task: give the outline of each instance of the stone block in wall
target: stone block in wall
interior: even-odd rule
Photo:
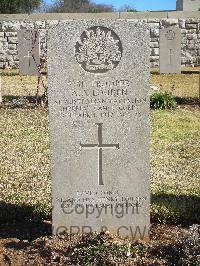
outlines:
[[[5,50],[0,50],[0,56],[3,55],[4,55],[8,52]]]
[[[34,28],[37,29],[45,29],[46,27],[46,21],[35,21],[34,24]]]
[[[178,25],[179,22],[178,19],[171,18],[169,19],[162,19],[160,22],[161,27],[167,28],[168,27]]]
[[[57,25],[59,22],[58,20],[47,20],[46,22],[46,26],[47,30],[49,27]]]
[[[188,40],[187,44],[187,48],[192,49],[193,49],[195,44],[194,40]]]
[[[151,42],[159,42],[159,37],[151,37]]]
[[[159,60],[159,56],[151,56],[150,58],[150,62],[155,62]]]
[[[157,67],[159,65],[159,61],[158,60],[156,61],[152,61],[151,63],[151,67]]]
[[[4,32],[0,32],[0,37],[3,38],[4,38]]]
[[[1,37],[0,38],[0,42],[7,42],[7,38]]]
[[[8,48],[8,43],[6,42],[0,42],[0,51],[4,50],[5,52]]]
[[[8,37],[17,37],[17,32],[5,32],[5,36]]]
[[[187,47],[188,50],[197,49],[199,48],[199,43],[198,42],[194,42],[193,40],[189,41],[188,40]]]
[[[142,19],[140,19],[140,22],[147,23],[148,19],[146,18]]]
[[[159,48],[152,48],[151,50],[151,54],[152,56],[156,56],[159,55]]]
[[[181,30],[181,38],[182,38],[186,37],[186,33],[183,33]]]
[[[32,21],[26,21],[21,24],[21,29],[34,29],[34,22]]]
[[[187,37],[185,37],[189,40],[193,40],[197,39],[197,35],[195,34],[187,34]]]
[[[19,61],[13,61],[13,67],[15,68],[19,68]]]
[[[196,34],[197,32],[197,30],[195,29],[187,29],[186,32],[187,30],[187,34]]]
[[[185,46],[187,42],[187,38],[183,37],[182,38],[181,43]]]
[[[47,49],[47,43],[40,43],[40,47],[42,51],[43,50]]]
[[[158,18],[150,18],[146,20],[148,21],[146,22],[151,23],[160,23],[160,19]]]
[[[185,61],[187,61],[185,57],[181,57],[181,64],[186,64],[187,62]]]
[[[186,52],[182,50],[181,52],[181,56],[184,57],[186,56]]]
[[[6,59],[6,55],[4,54],[0,54],[0,62],[4,62]]]
[[[13,61],[14,60],[13,55],[11,55],[7,54],[6,57],[6,61]]]
[[[185,29],[185,19],[179,19],[179,28],[184,29]]]
[[[9,55],[17,55],[18,53],[18,51],[16,50],[10,50],[6,53]]]
[[[9,66],[9,62],[5,61],[7,62],[4,62],[4,68],[8,68]]]
[[[10,59],[8,63],[9,67],[14,68],[15,68],[16,64],[14,60],[12,59],[11,61]]]
[[[189,52],[192,57],[193,57],[193,61],[195,61],[196,58],[198,54],[197,55],[197,50],[191,49]]]
[[[17,50],[17,44],[13,43],[9,43],[8,45],[8,49],[11,50]]]
[[[13,55],[13,60],[15,61],[19,61],[19,58],[18,53],[17,55]]]
[[[198,23],[198,18],[188,18],[184,21],[186,21],[186,23],[193,23],[191,24],[195,23]]]
[[[150,35],[152,38],[157,37],[159,37],[159,29],[151,29],[150,31]]]
[[[6,31],[10,32],[8,31],[15,31],[15,32],[19,30],[20,29],[20,25],[23,23],[19,21],[2,21],[2,30],[6,32]]]
[[[159,22],[157,23],[148,23],[149,27],[152,28],[159,28],[160,27],[160,23]]]
[[[197,25],[198,27],[197,23],[186,23],[186,29],[197,29]]]
[[[8,37],[8,43],[13,44],[17,44],[18,42],[18,41],[17,37]]]
[[[42,43],[46,42],[47,36],[47,30],[39,30],[40,38],[40,42]]]
[[[185,29],[181,29],[181,34],[187,34],[188,32],[189,31]]]
[[[150,42],[150,48],[158,48],[159,46],[159,42]]]

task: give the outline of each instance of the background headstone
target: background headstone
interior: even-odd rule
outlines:
[[[181,73],[181,31],[179,28],[171,27],[172,28],[161,29],[160,32],[160,40],[159,44],[160,46],[159,63],[160,73]]]
[[[200,0],[177,0],[176,3],[176,10],[181,11],[200,11]]]
[[[0,74],[0,102],[1,104],[3,100],[2,97],[2,79]]]
[[[149,189],[149,125],[148,121],[149,111],[149,30],[144,23],[136,23],[123,20],[80,20],[66,22],[52,28],[49,33],[48,52],[48,92],[50,123],[50,136],[53,216],[53,233],[55,234],[65,231],[69,233],[87,233],[91,231],[101,231],[107,230],[121,237],[140,238],[148,238],[148,234],[150,222],[149,203],[150,194]]]
[[[35,30],[22,30],[18,31],[18,43],[19,63],[19,68],[20,74],[24,75],[28,75],[39,76],[39,72],[38,68],[40,63],[40,59],[39,38],[39,31]]]

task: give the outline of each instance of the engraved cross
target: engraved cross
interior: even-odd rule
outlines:
[[[24,56],[24,58],[28,58],[29,60],[29,68],[31,64],[30,62],[30,58],[32,58],[32,55],[30,55],[30,51],[28,51],[28,55],[26,56]]]
[[[170,49],[169,52],[169,63],[171,66],[172,62],[172,57],[174,54],[173,53],[173,49]]]
[[[102,133],[102,127],[103,123],[96,123],[96,124],[98,127],[98,143],[96,144],[81,144],[80,142],[80,146],[81,150],[84,149],[97,149],[98,151],[98,184],[100,185],[104,185],[103,181],[102,170],[102,161],[103,161],[102,157],[102,153],[103,149],[120,149],[119,144],[103,144]]]

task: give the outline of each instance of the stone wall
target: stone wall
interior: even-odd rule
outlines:
[[[73,19],[87,19],[94,18],[140,20],[149,23],[151,40],[150,44],[151,50],[151,56],[150,60],[152,66],[159,66],[159,29],[173,26],[181,28],[182,38],[182,66],[195,66],[200,65],[200,12],[148,12],[124,13],[115,12],[117,13],[82,14],[78,13],[74,14],[36,14],[28,15],[24,14],[20,15],[0,15],[0,68],[17,68],[19,60],[17,46],[17,31],[21,29],[39,29],[41,37],[41,57],[45,58],[47,48],[46,43],[46,39],[48,28],[55,24],[59,23],[59,21]]]

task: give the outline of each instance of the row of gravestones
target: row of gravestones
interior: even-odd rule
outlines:
[[[181,32],[179,28],[173,27],[174,28],[161,29],[160,32],[160,73],[181,73]],[[22,30],[18,32],[18,40],[19,46],[18,44],[19,58],[19,69],[21,74],[26,75],[36,75],[36,76],[40,75],[39,67],[40,65],[40,60],[39,37],[39,31],[35,30]]]
[[[81,20],[77,21],[66,21],[50,29],[48,35],[48,90],[51,162],[53,234],[64,232],[71,233],[85,233],[105,231],[109,231],[123,238],[142,239],[148,239],[150,223],[149,159],[149,61],[150,55],[148,27],[145,23],[122,20]],[[160,68],[162,72],[180,72],[180,32],[178,28],[161,30],[160,56],[161,64]],[[27,74],[38,74],[39,54],[39,37],[36,31],[22,31],[19,35],[20,71]]]

